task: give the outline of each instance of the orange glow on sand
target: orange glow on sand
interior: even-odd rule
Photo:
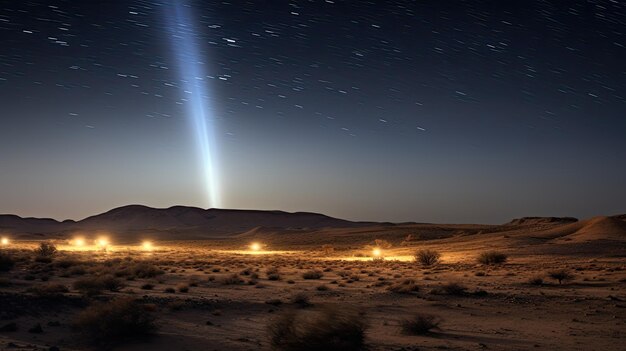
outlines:
[[[0,240],[0,244],[3,246],[7,246],[11,243],[10,242],[9,238],[5,237],[2,237]]]
[[[376,258],[378,258],[382,257],[382,250],[379,248],[374,248],[372,251],[372,255]]]
[[[257,242],[254,242],[250,244],[250,250],[253,251],[260,251],[262,247],[262,245],[261,244]]]

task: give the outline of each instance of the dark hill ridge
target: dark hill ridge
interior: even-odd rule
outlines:
[[[365,222],[353,222],[315,213],[303,212],[293,213],[278,211],[211,209],[203,209],[194,207],[176,206],[164,209],[155,208],[139,205],[130,205],[113,209],[107,212],[77,221],[65,221],[61,222],[51,219],[22,218],[14,215],[0,215],[0,231],[18,234],[40,234],[61,235],[77,231],[106,231],[118,234],[129,234],[143,231],[177,233],[171,239],[186,237],[185,233],[195,233],[193,237],[220,235],[241,233],[257,227],[266,227],[286,229],[317,229],[329,227],[338,228],[346,228],[367,226],[372,224]]]

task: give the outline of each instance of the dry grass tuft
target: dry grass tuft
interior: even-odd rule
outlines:
[[[417,262],[424,266],[430,266],[434,265],[439,262],[440,257],[440,253],[434,250],[428,249],[423,249],[425,250],[420,250],[415,253],[415,258]]]
[[[323,273],[317,270],[309,270],[311,271],[307,271],[302,274],[303,279],[308,279],[306,280],[315,279],[319,279],[323,277]]]
[[[430,333],[432,329],[438,329],[441,319],[433,315],[427,314],[419,313],[410,318],[411,319],[406,319],[400,322],[401,329],[404,334],[411,335],[422,335]]]
[[[96,345],[109,347],[113,345],[129,339],[134,339],[146,336],[152,334],[156,330],[155,319],[149,307],[141,304],[129,298],[122,298],[111,301],[95,303],[90,306],[78,314],[73,323],[74,329],[87,337],[90,342]]]
[[[482,264],[489,265],[493,265],[505,263],[509,257],[505,254],[497,251],[491,250],[493,251],[487,251],[482,253],[478,256],[477,261]]]
[[[559,284],[563,284],[561,283],[564,282],[569,281],[574,279],[574,275],[567,270],[565,269],[558,269],[560,270],[555,270],[548,272],[548,276],[553,279],[558,281]]]
[[[407,294],[413,293],[419,291],[419,287],[414,279],[404,279],[404,280],[393,284],[388,287],[388,290],[394,292],[394,293]]]
[[[285,351],[305,351],[324,350],[331,351],[335,350],[354,351],[365,349],[365,333],[367,326],[362,316],[351,310],[342,310],[328,307],[315,311],[307,310],[287,311],[271,322],[268,328],[270,343],[274,350]]]

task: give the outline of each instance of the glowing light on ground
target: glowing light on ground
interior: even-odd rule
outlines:
[[[372,255],[374,258],[378,258],[382,257],[382,250],[379,248],[374,248],[372,251]]]
[[[152,251],[154,247],[153,248],[153,243],[150,241],[144,241],[141,246],[144,251]]]
[[[72,245],[79,248],[84,247],[86,243],[85,239],[82,237],[77,237],[73,239],[72,239],[70,243]]]
[[[8,246],[10,243],[10,241],[8,237],[4,237],[0,238],[0,245],[4,246]]]
[[[198,41],[197,34],[194,29],[194,20],[189,0],[163,0],[162,6],[173,53],[179,68],[178,72],[180,76],[182,99],[187,109],[188,116],[193,121],[193,127],[203,170],[208,194],[209,207],[220,207],[219,187],[216,157],[215,121],[214,112],[211,106],[207,85],[204,80],[207,75],[204,71],[204,61],[206,57],[202,55]]]
[[[95,242],[96,246],[102,250],[104,250],[106,251],[110,244],[110,242],[108,238],[104,237],[99,237]]]
[[[261,250],[262,249],[262,245],[260,243],[256,242],[250,244],[250,250],[253,251],[257,252]]]

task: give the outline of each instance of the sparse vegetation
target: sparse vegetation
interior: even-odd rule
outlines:
[[[304,272],[302,275],[303,279],[308,279],[306,280],[315,279],[319,279],[323,277],[323,273],[321,271],[315,270],[311,270]]]
[[[572,273],[565,269],[558,269],[560,270],[555,270],[548,272],[548,276],[553,279],[558,281],[559,284],[562,284],[562,282],[566,282],[574,279],[574,275]]]
[[[365,349],[365,333],[367,326],[362,316],[352,311],[343,311],[337,308],[328,307],[317,311],[300,310],[296,311],[287,311],[270,323],[268,331],[271,346],[276,350],[283,351],[303,351],[326,350],[331,351],[335,350],[356,351]]]
[[[44,258],[49,258],[55,255],[58,251],[56,247],[53,243],[47,242],[42,242],[37,249],[34,250],[37,257]]]
[[[431,294],[440,295],[444,295],[461,296],[467,294],[467,287],[459,283],[455,282],[451,282],[434,288],[431,290]]]
[[[401,321],[400,323],[401,329],[404,334],[411,335],[422,335],[426,334],[430,332],[434,329],[438,329],[440,324],[441,320],[440,318],[430,314],[418,313],[410,318]]]
[[[233,274],[222,277],[219,281],[222,285],[232,285],[243,284],[244,281],[236,274]]]
[[[413,293],[419,291],[419,287],[414,279],[405,279],[401,281],[391,285],[387,289],[395,293],[406,294]]]
[[[498,251],[493,250],[491,251],[487,251],[482,253],[478,256],[477,261],[482,264],[489,265],[493,265],[505,263],[507,261],[508,257],[507,255],[503,253]]]
[[[440,257],[440,253],[434,250],[428,249],[422,249],[424,250],[420,250],[415,253],[415,258],[417,262],[424,266],[431,266],[439,262]]]
[[[117,291],[124,286],[121,280],[111,275],[105,275],[101,276],[80,278],[73,282],[73,288],[79,291],[88,296],[92,296],[101,294],[102,290]]]
[[[156,330],[155,317],[152,315],[150,307],[128,298],[122,298],[107,302],[98,302],[88,307],[77,315],[73,323],[74,329],[82,335],[86,336],[91,343],[100,346],[111,346],[128,339],[134,339],[144,337],[151,334]]]

